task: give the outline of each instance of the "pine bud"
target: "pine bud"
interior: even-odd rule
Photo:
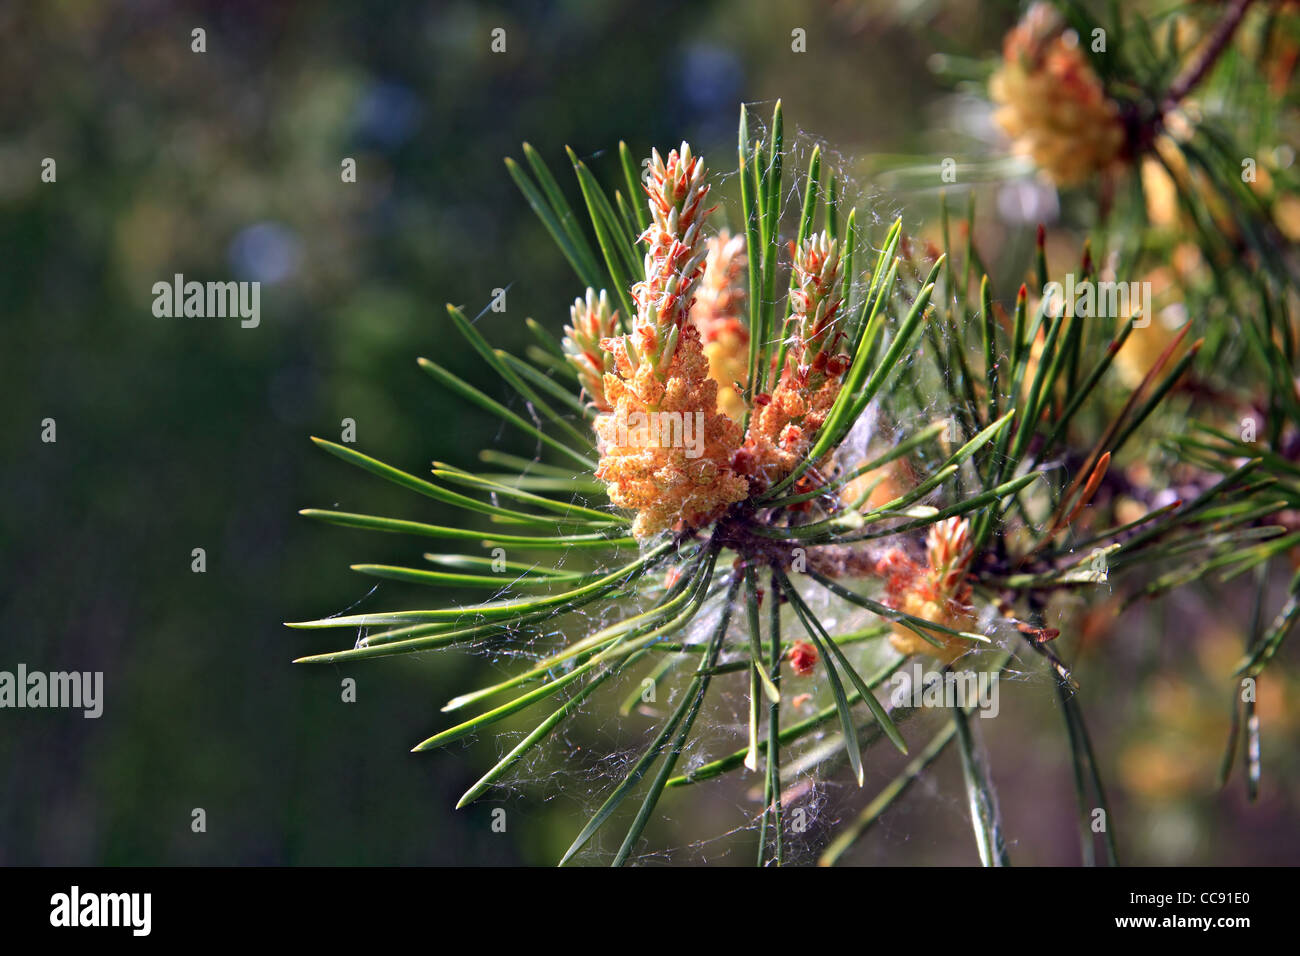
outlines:
[[[605,397],[603,378],[606,373],[614,371],[614,355],[606,346],[618,326],[619,318],[617,311],[611,310],[605,289],[597,295],[594,289],[588,288],[585,299],[576,299],[570,310],[571,324],[565,327],[562,347],[570,363],[577,373],[581,385],[593,405],[602,412],[610,409]]]

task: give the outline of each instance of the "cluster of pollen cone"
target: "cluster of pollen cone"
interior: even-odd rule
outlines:
[[[626,319],[611,307],[608,291],[591,289],[574,302],[562,345],[596,414],[594,423],[599,459],[596,477],[604,483],[613,505],[636,512],[632,532],[641,539],[666,531],[687,532],[704,527],[734,505],[780,482],[803,462],[837,396],[849,364],[843,327],[843,247],[823,231],[790,246],[793,279],[782,340],[768,367],[754,370],[760,387],[751,386],[745,244],[743,237],[704,231],[712,209],[703,161],[685,143],[665,157],[653,152],[644,182],[652,222],[639,239],[645,246],[644,277],[630,289],[637,314]],[[916,563],[899,551],[889,552],[872,570],[885,581],[888,601],[893,607],[958,631],[971,620],[964,580],[971,554],[965,518],[937,523],[927,541],[926,564]],[[965,642],[937,634],[931,642],[899,624],[891,638],[904,653],[925,652],[950,660],[965,649]],[[684,441],[682,428],[644,426],[655,414],[685,421],[690,441]]]
[[[615,505],[636,511],[633,533],[642,538],[666,530],[690,530],[710,523],[728,507],[784,478],[800,463],[837,394],[847,365],[840,328],[842,273],[840,244],[819,232],[793,250],[794,286],[782,367],[765,370],[775,382],[770,391],[753,393],[747,382],[750,350],[745,283],[746,256],[743,238],[704,231],[712,210],[703,162],[684,144],[665,158],[653,153],[644,183],[652,222],[640,239],[645,245],[644,278],[631,289],[637,313],[627,323],[610,307],[606,291],[590,290],[574,303],[563,346],[598,414],[594,423],[600,457],[597,473]],[[682,442],[680,429],[638,427],[648,416],[681,414],[694,420],[700,413],[700,435],[692,442]]]
[[[990,80],[990,94],[999,107],[994,118],[1012,139],[1017,152],[1032,158],[1036,166],[1058,185],[1075,184],[1106,168],[1119,157],[1125,145],[1125,132],[1117,102],[1107,96],[1103,84],[1080,46],[1079,36],[1067,27],[1061,15],[1047,3],[1036,3],[1004,40],[1003,64]]]

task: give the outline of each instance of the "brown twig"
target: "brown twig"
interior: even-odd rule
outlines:
[[[1177,77],[1168,90],[1161,111],[1168,113],[1202,81],[1224,51],[1248,9],[1255,0],[1235,0],[1216,26],[1201,54]]]

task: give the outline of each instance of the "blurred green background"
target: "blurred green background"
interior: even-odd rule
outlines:
[[[313,525],[295,513],[307,505],[413,516],[410,498],[318,452],[308,435],[338,439],[343,418],[355,419],[359,449],[418,474],[435,458],[467,465],[484,445],[531,457],[532,445],[438,388],[414,364],[425,354],[501,399],[506,395],[447,325],[445,301],[477,314],[504,287],[508,309],[478,322],[490,341],[521,351],[527,315],[558,331],[580,288],[500,163],[528,140],[559,170],[566,144],[608,176],[621,138],[639,155],[688,139],[720,171],[734,162],[737,104],[784,99],[786,118],[847,157],[936,150],[936,131],[970,135],[948,119],[954,101],[925,65],[935,51],[993,52],[1018,11],[1010,4],[867,2],[517,3],[64,2],[0,8],[0,284],[6,333],[1,355],[0,668],[104,671],[106,703],[99,721],[60,711],[0,712],[0,864],[497,864],[554,862],[607,778],[563,769],[592,764],[608,734],[608,714],[590,713],[520,786],[458,813],[453,803],[499,753],[493,738],[417,757],[407,748],[445,724],[444,700],[499,673],[489,658],[453,651],[342,668],[293,666],[292,657],[339,647],[338,634],[286,630],[281,623],[339,612],[365,600],[372,584],[347,570],[356,561],[410,562],[420,544]],[[1120,645],[1096,647],[1079,668],[1127,862],[1283,862],[1294,859],[1297,815],[1294,765],[1269,765],[1260,805],[1246,809],[1240,786],[1218,793],[1212,772],[1227,731],[1227,695],[1213,656],[1216,641],[1239,641],[1240,620],[1223,608],[1213,629],[1193,599],[1171,613],[1199,623],[1191,630],[1163,617],[1135,616]],[[1016,861],[1072,864],[1077,858],[1068,752],[1049,683],[1004,687],[1002,722],[986,731]],[[974,862],[952,753],[854,857],[861,862]],[[744,780],[672,797],[649,837],[676,861],[749,862]],[[193,280],[261,280],[261,326],[243,330],[236,319],[156,319],[151,287],[178,272]],[[830,822],[866,802],[840,778],[813,793],[817,814],[803,859],[811,859]],[[1173,734],[1166,780],[1127,753]],[[1269,710],[1271,742],[1295,732],[1294,706],[1279,698]],[[1029,224],[997,234],[1010,251],[1028,249]],[[809,54],[790,52],[792,28],[807,30]],[[875,191],[883,214],[911,198]],[[341,702],[342,678],[357,679],[357,703]],[[57,160],[57,182],[40,182],[42,158]],[[57,420],[57,444],[39,440],[44,418]],[[508,808],[506,833],[492,832],[493,807]],[[340,181],[343,158],[356,159],[357,183]],[[889,778],[885,762],[870,770],[868,792]],[[194,547],[206,549],[207,573],[190,571]],[[507,52],[489,52],[495,27],[506,29]],[[191,832],[191,810],[206,810],[207,833]],[[191,52],[193,28],[206,30],[206,53]],[[1161,644],[1164,631],[1210,635]],[[451,520],[424,501],[419,518]]]

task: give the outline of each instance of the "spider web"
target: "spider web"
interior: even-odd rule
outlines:
[[[674,667],[654,684],[653,699],[635,698],[658,659],[627,667],[582,703],[480,800],[515,808],[529,818],[537,801],[553,808],[546,825],[569,827],[557,840],[567,842],[632,769],[686,690],[699,654],[674,653]],[[867,785],[859,791],[848,770],[838,720],[832,719],[781,751],[785,862],[814,863],[839,824],[854,817],[905,762],[886,741],[877,741],[866,751]],[[630,861],[644,866],[684,863],[753,863],[763,803],[761,761],[758,773],[738,768],[714,780],[667,790]],[[653,607],[664,573],[662,564],[626,593],[566,612],[518,633],[459,646],[483,657],[505,680],[584,636]],[[879,252],[868,240],[902,212],[894,203],[855,184],[849,161],[804,131],[785,135],[781,235],[790,237],[796,230],[808,165],[814,148],[820,148],[824,184],[828,173],[837,177],[841,235],[848,209],[856,207],[859,216],[854,307],[865,291],[864,275]],[[900,389],[870,405],[837,452],[841,462],[862,462],[951,412],[943,397],[947,394],[924,339],[895,372],[897,382],[911,378],[930,399],[918,405]],[[715,675],[673,775],[688,773],[744,746],[748,733],[749,679],[746,670]],[[798,589],[817,618],[832,636],[881,623],[876,616],[806,584]],[[804,679],[783,673],[782,727],[833,705],[820,669]],[[478,733],[494,737],[498,757],[504,756],[542,719],[583,691],[579,682],[556,693],[502,730],[500,723]],[[909,797],[925,804],[927,812],[966,821],[969,812],[961,787],[940,790],[931,767],[917,778]],[[581,862],[604,862],[622,840],[624,827],[655,771],[652,767],[633,794],[576,859]],[[707,641],[717,624],[726,592],[720,563],[703,609],[674,640],[693,645]],[[739,229],[737,171],[714,170],[711,177],[720,206],[711,219],[712,228]],[[1023,648],[1012,622],[987,609],[979,624],[991,647],[969,655],[973,669],[998,650]],[[876,821],[877,838],[889,846],[910,841],[916,814],[896,807]],[[1005,683],[1050,686],[1055,679],[1017,650],[1000,678]],[[884,638],[845,649],[863,676],[879,671],[893,654]],[[914,749],[938,727],[934,716],[903,709],[892,712]],[[748,657],[744,612],[733,613],[719,667]],[[919,557],[920,537],[857,546],[875,558],[895,546]],[[585,552],[571,551],[537,565],[591,569]],[[507,405],[543,429],[548,423],[531,404],[514,394]],[[777,274],[777,307],[783,305],[789,277],[789,252],[783,247]],[[807,638],[789,609],[782,616],[782,637],[785,642]],[[917,450],[917,464],[931,470],[944,456]],[[519,578],[503,574],[503,586],[489,600],[510,596]],[[626,547],[601,564],[611,570],[632,557]],[[952,492],[941,487],[922,503],[941,505]],[[751,136],[766,140],[767,132],[751,113]],[[861,705],[853,711],[864,734],[871,721]],[[543,465],[543,445],[535,443],[532,463]],[[501,445],[506,427],[502,422],[492,441]],[[590,506],[576,491],[568,501]],[[619,706],[631,698],[636,702],[625,714]],[[888,683],[877,696],[888,697]]]

